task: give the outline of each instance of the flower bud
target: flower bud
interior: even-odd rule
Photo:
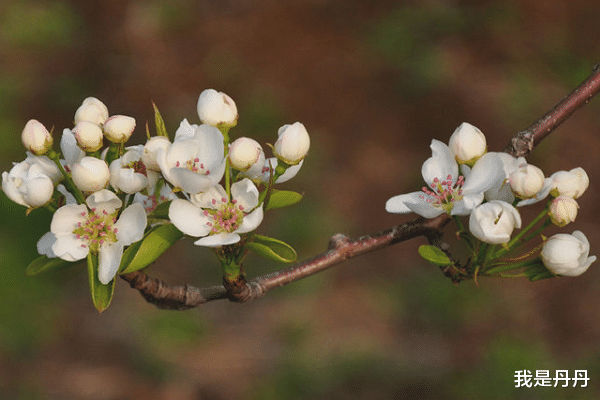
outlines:
[[[304,125],[299,122],[292,124],[287,124],[279,128],[278,133],[278,139],[274,146],[274,155],[280,160],[291,165],[296,165],[304,159],[308,152],[310,145],[310,137]]]
[[[452,153],[459,164],[466,164],[471,166],[485,153],[487,148],[486,139],[483,133],[477,128],[469,123],[463,122],[454,132],[450,137],[448,145]]]
[[[264,166],[265,160],[264,152],[260,144],[256,140],[246,137],[242,137],[237,139],[230,145],[228,157],[229,157],[232,167],[241,171],[247,171],[254,165],[259,164],[261,168]]]
[[[86,121],[94,123],[98,125],[103,125],[109,115],[108,109],[101,101],[93,97],[89,97],[84,100],[82,104],[77,110],[74,119],[76,125],[81,121]]]
[[[567,234],[557,234],[546,240],[541,252],[541,259],[548,270],[557,275],[572,276],[578,276],[585,272],[596,259],[596,255],[588,257],[590,245],[586,237],[581,231],[574,231],[571,235]]]
[[[528,164],[512,172],[509,176],[509,183],[514,194],[518,197],[524,199],[532,198],[543,189],[545,177],[541,169],[532,165]]]
[[[469,229],[474,236],[485,243],[495,244],[508,243],[514,228],[521,228],[521,218],[519,213],[515,207],[503,201],[495,200],[477,206],[471,213],[469,221]]]
[[[53,143],[53,139],[51,135],[45,127],[45,126],[35,119],[32,119],[27,122],[22,132],[22,142],[27,149],[36,155],[43,155],[50,149]]]
[[[99,125],[88,121],[80,121],[73,129],[72,131],[77,141],[78,146],[83,150],[88,153],[97,151],[102,147],[103,143],[103,135],[102,130]]]
[[[577,201],[570,197],[566,196],[559,196],[554,199],[550,204],[548,213],[550,217],[552,222],[557,226],[562,227],[572,222],[576,219],[579,207]]]
[[[155,171],[160,171],[160,167],[157,161],[157,157],[159,149],[166,151],[171,144],[168,138],[161,136],[154,136],[149,139],[145,145],[141,159],[148,169]]]
[[[105,188],[109,181],[110,177],[109,167],[105,161],[97,158],[86,156],[74,165],[72,171],[72,179],[75,184],[81,191],[88,192],[94,192],[99,190]]]
[[[579,198],[589,186],[589,178],[586,172],[580,167],[567,171],[558,171],[551,176],[552,182],[552,187],[551,194],[556,197],[563,195],[571,197],[575,199]]]
[[[114,143],[124,143],[128,141],[132,134],[136,125],[136,120],[132,117],[121,115],[114,115],[107,119],[103,127],[104,133],[108,140]]]
[[[223,125],[231,127],[236,125],[238,117],[237,107],[234,101],[226,94],[222,92],[218,92],[213,89],[206,89],[200,94],[197,105],[197,110],[201,121],[206,124],[214,126]]]

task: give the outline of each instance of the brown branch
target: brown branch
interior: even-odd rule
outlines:
[[[146,300],[160,308],[176,310],[189,309],[213,300],[227,299],[237,302],[245,302],[262,296],[268,291],[322,271],[351,258],[420,236],[424,236],[433,244],[441,247],[442,229],[450,219],[445,213],[438,217],[429,220],[419,218],[383,231],[353,239],[341,234],[337,234],[331,237],[328,250],[310,259],[273,273],[258,277],[246,282],[244,277],[237,282],[226,282],[226,286],[216,286],[200,289],[189,285],[171,286],[158,279],[149,277],[144,271],[137,271],[119,276],[139,291]],[[516,157],[527,156],[532,149],[578,109],[600,91],[600,64],[594,67],[592,73],[586,80],[528,128],[514,137],[504,151]],[[452,277],[451,273],[445,271],[447,276]]]

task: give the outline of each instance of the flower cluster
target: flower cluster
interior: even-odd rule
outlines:
[[[448,145],[435,139],[431,142],[432,156],[422,165],[422,175],[428,187],[423,187],[422,191],[394,196],[386,202],[386,211],[393,213],[405,213],[414,212],[426,218],[432,218],[444,213],[453,216],[459,226],[459,236],[465,238],[472,252],[472,256],[462,271],[475,276],[479,273],[493,273],[525,267],[524,275],[530,278],[541,279],[549,274],[573,276],[583,273],[597,257],[589,257],[589,244],[584,234],[576,230],[572,235],[558,234],[544,241],[540,257],[533,262],[510,264],[498,258],[539,234],[551,223],[563,227],[575,220],[579,207],[576,200],[585,192],[589,184],[589,179],[583,168],[576,168],[569,171],[559,171],[547,178],[541,169],[528,163],[524,158],[515,158],[506,153],[488,152],[485,137],[479,129],[467,123],[463,123],[453,132]],[[513,237],[513,230],[522,228],[522,220],[518,208],[545,200],[549,196],[553,197],[534,221]],[[468,231],[462,227],[460,216],[468,216]],[[531,229],[545,218],[541,228],[531,234]],[[539,269],[542,262],[545,269]],[[500,250],[494,247],[500,245]]]
[[[272,185],[291,179],[298,173],[309,150],[310,140],[306,128],[298,122],[280,127],[273,149],[274,156],[267,159],[261,145],[254,139],[241,137],[230,143],[229,132],[237,123],[238,114],[235,102],[225,94],[209,88],[200,94],[197,105],[199,124],[183,119],[173,137],[169,136],[161,116],[155,106],[156,136],[151,136],[148,127],[146,144],[125,146],[136,128],[135,118],[123,115],[111,115],[104,103],[93,97],[86,98],[74,114],[74,127],[63,129],[60,141],[60,152],[53,149],[53,135],[37,120],[28,121],[22,133],[22,141],[27,150],[25,160],[14,164],[11,170],[2,174],[2,189],[11,200],[26,207],[28,213],[37,208],[45,208],[53,212],[50,230],[39,240],[37,248],[43,259],[36,261],[36,268],[41,269],[53,264],[46,261],[56,259],[73,262],[87,258],[90,269],[90,282],[98,281],[100,286],[111,284],[116,274],[145,267],[184,234],[197,238],[194,244],[214,248],[223,266],[240,265],[245,254],[244,245],[268,255],[273,253],[268,245],[277,242],[277,248],[292,249],[285,243],[251,233],[261,224],[266,209],[284,207],[297,203],[303,196],[294,192],[275,190]]]

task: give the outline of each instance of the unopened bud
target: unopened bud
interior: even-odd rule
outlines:
[[[93,192],[105,188],[109,181],[110,177],[109,167],[105,161],[97,158],[86,156],[74,165],[72,169],[72,179],[75,184],[81,191],[88,192]]]
[[[458,163],[471,166],[485,153],[487,148],[486,139],[483,133],[476,127],[464,121],[454,132],[450,137],[448,146]]]
[[[108,109],[101,101],[94,97],[88,97],[83,101],[81,106],[77,110],[74,117],[75,125],[81,121],[86,121],[94,123],[98,125],[103,125],[109,115]]]
[[[541,169],[531,164],[528,164],[520,168],[510,174],[509,179],[510,185],[513,192],[516,196],[522,199],[528,199],[534,197],[537,193],[541,191],[544,185],[545,176]]]
[[[579,207],[577,201],[570,197],[566,196],[559,196],[553,200],[550,204],[548,213],[550,217],[552,222],[559,227],[563,227],[568,224],[572,222],[576,219],[578,212]]]
[[[287,124],[279,128],[278,133],[278,139],[274,146],[274,155],[280,160],[291,165],[296,165],[304,159],[308,152],[310,145],[310,137],[304,125],[299,122],[292,124]]]
[[[50,149],[53,143],[53,139],[51,135],[42,123],[34,119],[32,119],[27,122],[22,132],[22,141],[24,145],[28,150],[37,155],[43,155]]]
[[[104,133],[108,140],[114,143],[124,143],[128,141],[132,134],[136,125],[136,120],[132,117],[121,115],[114,115],[107,119],[103,127]]]
[[[80,148],[86,152],[94,152],[98,150],[102,147],[103,143],[103,134],[102,130],[99,125],[92,122],[86,121],[80,121],[73,129],[72,131],[75,136],[77,143]]]
[[[589,186],[589,177],[583,168],[579,167],[568,171],[558,171],[551,176],[552,182],[552,187],[551,194],[556,197],[563,195],[571,197],[575,199],[579,198]]]
[[[233,99],[223,92],[218,92],[213,89],[206,89],[200,94],[197,105],[197,110],[201,121],[206,124],[214,126],[222,125],[231,127],[236,125],[238,117],[237,107]]]
[[[265,156],[262,147],[256,140],[246,137],[242,137],[237,139],[230,145],[229,156],[230,161],[233,168],[243,171],[247,171],[254,165],[259,164],[263,168],[265,161]]]

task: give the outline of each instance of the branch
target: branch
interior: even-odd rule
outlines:
[[[224,286],[215,286],[201,289],[188,285],[172,286],[159,279],[149,277],[144,271],[137,271],[120,275],[133,288],[139,291],[146,300],[159,308],[175,310],[186,310],[213,300],[227,299],[237,302],[245,302],[262,296],[268,291],[322,271],[351,258],[420,236],[425,236],[432,245],[442,246],[442,229],[450,220],[446,213],[438,217],[429,220],[419,218],[383,231],[353,239],[343,234],[337,234],[331,237],[328,250],[310,259],[281,270],[246,281],[243,277],[236,283],[226,282]],[[524,131],[518,132],[504,151],[516,157],[526,157],[543,139],[600,91],[600,63],[593,68],[589,77],[545,114]],[[445,271],[446,275],[452,278],[451,272]]]

